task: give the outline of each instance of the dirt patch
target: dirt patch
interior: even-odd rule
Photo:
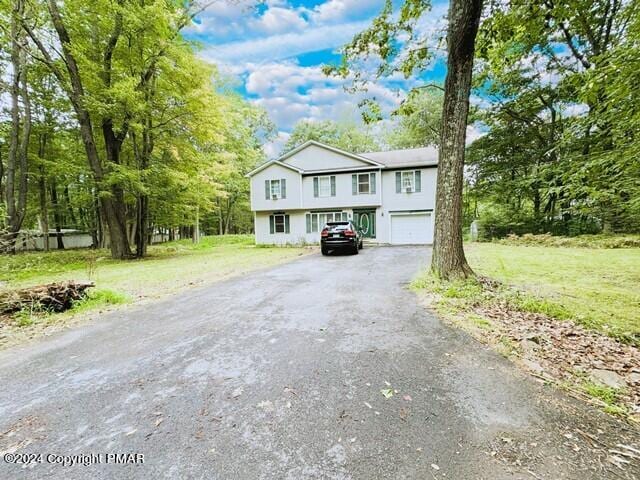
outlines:
[[[561,321],[539,314],[511,310],[507,306],[498,304],[490,307],[474,307],[474,313],[491,320],[497,327],[491,334],[496,337],[507,338],[514,342],[519,351],[518,359],[528,369],[540,375],[547,376],[557,381],[565,381],[582,383],[587,382],[599,383],[618,390],[618,400],[627,407],[636,420],[640,420],[640,351],[634,346],[622,343],[612,338],[589,330],[571,321]]]

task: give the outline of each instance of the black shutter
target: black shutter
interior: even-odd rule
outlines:
[[[395,175],[396,182],[396,193],[400,193],[401,191],[401,172],[397,171]]]

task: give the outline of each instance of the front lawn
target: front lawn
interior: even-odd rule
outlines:
[[[640,338],[640,248],[601,249],[503,245],[494,243],[474,243],[465,245],[465,250],[469,262],[476,273],[511,285],[556,304],[566,312],[566,316],[590,328],[618,336]]]
[[[132,260],[112,260],[108,250],[93,250],[85,249],[44,252],[29,252],[0,257],[0,290],[17,288],[68,280],[95,282],[96,287],[90,290],[89,297],[75,306],[72,312],[91,311],[104,306],[155,298],[163,295],[170,294],[195,285],[204,284],[288,261],[311,251],[307,248],[255,247],[253,235],[206,236],[195,246],[189,239],[151,246],[147,258]],[[25,327],[46,326],[60,321],[67,322],[68,314],[49,315],[45,312],[31,311],[22,311],[15,317],[0,319],[0,346],[16,336],[24,336]]]

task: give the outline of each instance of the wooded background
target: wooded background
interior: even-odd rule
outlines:
[[[152,232],[166,232],[168,236],[251,232],[252,222],[245,173],[266,160],[261,146],[275,131],[265,112],[240,97],[214,66],[198,58],[197,47],[180,34],[205,4],[156,0],[64,0],[0,0],[0,77],[4,110],[0,119],[0,179],[2,250],[11,252],[17,232],[24,229],[63,233],[64,228],[90,232],[95,247],[109,246],[114,257],[144,256]],[[464,225],[478,218],[484,239],[531,232],[570,235],[601,232],[636,232],[640,230],[640,4],[616,0],[486,2],[476,44],[472,104],[469,122],[484,134],[468,146],[464,190]],[[443,94],[440,85],[426,85],[411,92],[389,120],[381,117],[374,98],[361,104],[366,123],[348,121],[300,122],[294,129],[284,151],[313,138],[354,152],[438,145]],[[399,68],[408,76],[416,74],[433,56],[422,46]],[[344,51],[355,56],[358,41],[373,43],[391,24],[377,23]],[[378,51],[382,74],[398,70],[393,62],[398,52]],[[405,1],[415,18],[429,14],[427,1]],[[410,30],[410,19],[400,19],[394,28]]]

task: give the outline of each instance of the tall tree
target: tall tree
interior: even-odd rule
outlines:
[[[57,40],[49,45],[45,40],[47,28],[35,28],[33,19],[25,18],[22,25],[41,54],[39,59],[49,67],[65,90],[74,109],[89,164],[99,190],[98,197],[101,213],[108,227],[111,251],[113,258],[128,258],[131,254],[126,215],[127,211],[123,179],[127,169],[123,164],[122,151],[139,104],[144,103],[144,93],[160,64],[176,42],[183,42],[178,33],[190,22],[197,8],[193,1],[180,4],[119,0],[115,3],[101,1],[94,4],[95,9],[90,11],[72,1],[61,4],[53,0],[46,0],[46,17]],[[151,22],[157,35],[152,46],[147,43],[142,68],[127,70],[127,56],[136,49],[136,42],[145,41],[144,37],[129,34],[146,22]],[[89,20],[88,15],[94,16],[96,8],[101,14]],[[59,57],[55,43],[59,43],[61,51]],[[102,156],[97,145],[103,143]]]
[[[469,276],[473,273],[466,260],[463,248],[462,235],[462,195],[467,122],[475,46],[475,42],[482,12],[482,0],[452,0],[449,7],[447,40],[448,54],[443,109],[442,126],[440,135],[438,173],[436,196],[435,235],[431,270],[441,278],[449,279]]]
[[[432,145],[438,145],[439,141],[442,119],[443,89],[438,85],[428,85],[424,88],[416,89],[410,92],[407,97],[392,115],[398,120],[398,124],[389,132],[386,139],[391,148],[401,149],[422,147]]]
[[[443,107],[442,124],[439,137],[439,162],[436,199],[435,237],[431,268],[436,275],[446,279],[470,276],[472,272],[466,260],[462,245],[462,188],[467,119],[468,115],[475,42],[482,12],[482,0],[450,0],[447,37],[448,55]],[[378,77],[387,76],[400,71],[407,77],[424,69],[432,55],[427,40],[417,26],[418,21],[430,11],[431,3],[427,0],[405,0],[396,13],[391,0],[387,0],[381,13],[372,23],[371,27],[360,33],[343,50],[342,65],[325,67],[325,72],[346,77],[353,75],[355,82],[366,86],[366,78],[358,61],[376,54],[381,60],[376,73]]]
[[[11,252],[15,252],[15,242],[25,217],[27,205],[28,171],[28,152],[31,130],[31,105],[29,96],[27,74],[28,69],[25,36],[20,26],[20,21],[25,11],[25,1],[17,0],[12,3],[10,35],[12,76],[10,88],[11,108],[11,127],[7,159],[5,196],[6,208],[6,231],[2,244],[2,250]]]

